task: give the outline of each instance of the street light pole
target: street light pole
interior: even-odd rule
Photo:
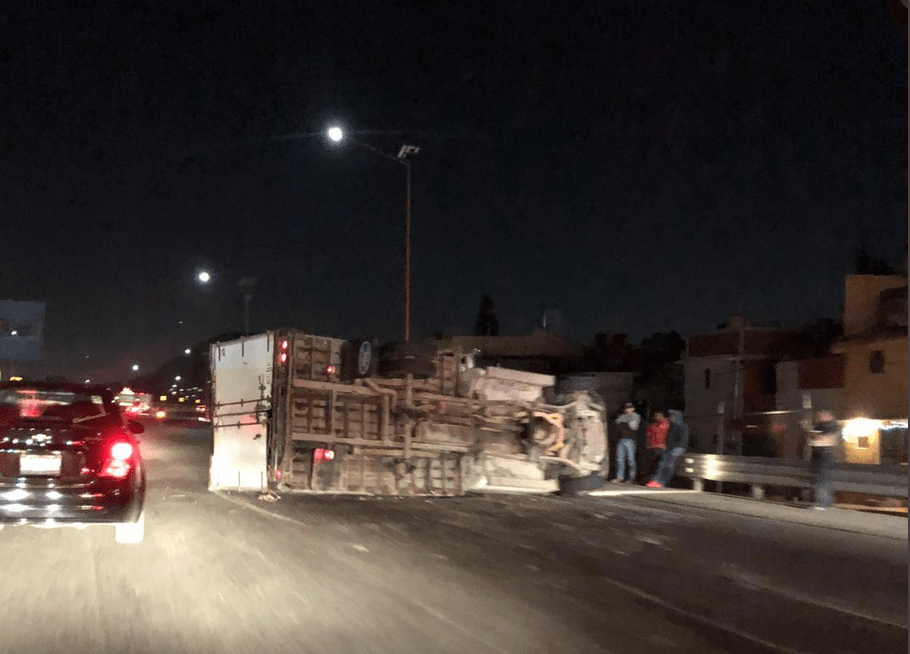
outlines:
[[[410,341],[411,335],[411,166],[409,157],[417,154],[421,148],[411,145],[402,145],[397,156],[391,155],[368,144],[347,137],[341,128],[334,126],[327,131],[328,138],[335,143],[347,140],[354,144],[372,151],[382,156],[405,166],[406,170],[405,226],[404,247],[404,303],[405,341]]]

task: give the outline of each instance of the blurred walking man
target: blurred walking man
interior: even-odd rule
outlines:
[[[822,410],[817,412],[815,424],[809,432],[813,467],[815,472],[815,508],[823,510],[831,507],[835,501],[830,487],[830,481],[832,469],[836,458],[836,449],[839,444],[840,436],[840,427],[831,411]]]

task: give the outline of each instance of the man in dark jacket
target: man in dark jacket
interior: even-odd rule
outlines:
[[[666,449],[661,458],[657,472],[647,486],[654,488],[661,488],[667,485],[673,478],[679,458],[686,452],[689,444],[689,430],[683,419],[682,411],[677,410],[669,410],[669,417],[670,425],[666,440]]]
[[[623,411],[615,421],[619,431],[619,437],[616,454],[617,464],[617,476],[613,481],[620,483],[625,481],[634,482],[636,478],[636,451],[637,437],[640,424],[640,416],[631,402],[627,402],[624,406]],[[628,464],[628,477],[626,477],[626,468]]]

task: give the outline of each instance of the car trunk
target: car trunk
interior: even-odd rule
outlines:
[[[85,426],[38,421],[21,421],[0,433],[0,479],[6,482],[16,479],[27,481],[33,479],[37,481],[52,478],[63,484],[76,482],[80,478],[83,467],[97,467],[101,461],[93,461],[90,455],[94,444],[101,438],[97,430]]]

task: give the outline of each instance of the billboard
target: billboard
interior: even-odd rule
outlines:
[[[43,333],[46,304],[42,302],[36,302],[5,300],[0,300],[0,361],[35,361],[41,358],[43,347]]]

